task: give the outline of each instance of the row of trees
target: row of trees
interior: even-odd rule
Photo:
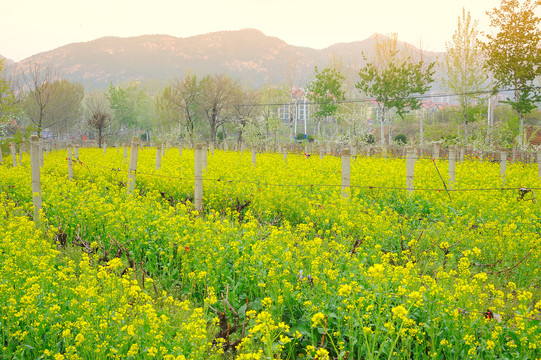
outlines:
[[[298,117],[297,104],[300,98],[311,103],[311,120],[314,124],[314,135],[323,138],[322,124],[333,122],[348,134],[348,139],[365,138],[367,130],[366,120],[373,116],[368,102],[345,100],[355,98],[372,99],[376,106],[380,124],[380,142],[385,143],[385,123],[388,127],[388,144],[392,141],[393,119],[420,108],[434,81],[436,63],[427,61],[422,50],[405,47],[393,36],[377,41],[373,57],[365,59],[365,65],[356,71],[356,81],[346,74],[349,70],[338,59],[322,70],[315,68],[314,78],[302,92],[291,83],[280,86],[269,84],[257,90],[247,89],[225,74],[201,76],[193,75],[171,81],[164,89],[150,93],[137,83],[109,87],[107,91],[85,94],[82,85],[61,78],[51,67],[33,63],[17,82],[6,73],[4,64],[0,62],[0,116],[4,133],[14,126],[14,121],[43,137],[61,134],[76,136],[95,131],[100,146],[104,136],[130,136],[134,134],[174,140],[182,137],[191,142],[204,139],[212,142],[226,138],[253,142],[263,138],[279,141],[293,138],[292,128],[293,114]],[[503,102],[509,105],[519,116],[519,143],[523,140],[525,115],[535,108],[541,94],[536,84],[541,71],[541,36],[538,17],[534,13],[538,1],[526,0],[522,5],[516,0],[502,0],[501,7],[488,12],[495,35],[486,34],[485,41],[480,41],[476,23],[464,9],[452,40],[446,44],[447,51],[440,65],[445,75],[442,84],[450,93],[457,94],[466,133],[468,124],[484,116],[487,93],[510,89],[509,95]],[[290,117],[285,123],[280,116],[279,107],[271,104],[283,104]],[[424,142],[424,116],[419,116],[419,141]]]

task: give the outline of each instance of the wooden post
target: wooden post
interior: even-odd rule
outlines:
[[[123,157],[124,163],[127,159],[127,145],[125,144],[123,144],[124,150]]]
[[[68,171],[68,176],[70,182],[73,178],[72,153],[72,147],[73,146],[69,145],[67,147],[67,153]]]
[[[407,149],[406,158],[406,169],[407,173],[406,176],[408,192],[411,194],[414,190],[414,177],[415,163],[417,159],[416,151],[415,148],[411,147]]]
[[[500,176],[502,180],[505,180],[506,169],[507,157],[507,151],[502,150],[500,153]]]
[[[107,144],[104,142],[102,142],[103,150],[103,155],[106,155]]]
[[[465,148],[460,148],[460,153],[459,157],[460,155],[460,160],[458,161],[463,162],[465,158]]]
[[[287,163],[287,148],[285,147],[282,148],[283,158],[284,162]]]
[[[155,164],[156,170],[159,170],[161,166],[161,159],[162,151],[162,147],[161,145],[157,145],[156,148],[156,157]]]
[[[351,170],[350,151],[347,147],[342,151],[341,166],[341,173],[342,177],[341,182],[341,194],[342,198],[347,199],[350,197],[350,176]]]
[[[1,147],[0,148],[0,164],[3,164],[3,155]]]
[[[41,193],[40,170],[40,148],[39,143],[40,141],[38,135],[31,135],[31,168],[32,188],[34,211],[34,220],[36,228],[39,226],[39,215],[41,208]]]
[[[166,143],[163,143],[162,141],[161,148],[161,155],[164,156],[165,156],[166,147]]]
[[[194,200],[195,210],[201,213],[202,209],[202,203],[203,185],[202,176],[203,166],[202,162],[203,158],[203,154],[206,150],[203,144],[199,143],[195,145],[195,173],[194,196]]]
[[[24,154],[25,148],[25,144],[23,143],[21,143],[19,149],[19,163],[22,167],[23,152]]]
[[[356,158],[357,154],[357,150],[355,146],[353,145],[351,145],[350,150],[350,155],[352,158]]]
[[[79,147],[81,147],[77,144],[75,144],[74,149],[74,155],[75,159],[79,160]]]
[[[435,143],[433,147],[433,154],[432,159],[439,159],[440,155],[440,150],[441,144],[439,143]]]
[[[43,167],[44,165],[44,154],[45,148],[44,150],[44,145],[40,142],[39,148],[40,160],[40,167]]]
[[[515,145],[512,150],[512,161],[514,164],[517,160],[517,149]]]
[[[182,142],[179,146],[179,152],[180,156],[182,156],[183,150],[183,145]]]
[[[129,171],[127,185],[127,193],[129,194],[135,189],[136,177],[137,164],[138,150],[138,138],[134,136],[132,139],[131,146],[129,166]]]
[[[201,144],[202,148],[202,169],[203,171],[206,170],[208,162],[207,163],[208,154],[208,150],[207,145],[208,144],[205,143]]]
[[[455,146],[451,146],[450,148],[449,146],[449,182],[450,186],[455,183],[456,165],[457,151]]]
[[[10,145],[10,149],[12,157],[12,161],[13,167],[16,167],[18,165],[17,162],[16,147],[15,143],[11,142]]]
[[[253,145],[251,150],[252,162],[252,166],[255,167],[256,165],[256,147],[254,146]]]

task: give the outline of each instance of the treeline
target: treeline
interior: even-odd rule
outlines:
[[[458,21],[457,28],[444,56],[438,63],[425,61],[422,50],[399,46],[397,34],[376,41],[374,56],[366,59],[364,66],[354,71],[335,58],[323,69],[315,68],[313,79],[302,89],[291,80],[284,84],[269,84],[257,89],[249,88],[225,74],[200,75],[194,74],[172,80],[160,89],[151,91],[138,82],[110,85],[106,91],[85,93],[81,84],[68,81],[54,71],[52,65],[34,63],[29,66],[24,74],[10,74],[0,61],[0,121],[2,138],[23,138],[34,132],[44,138],[95,138],[100,145],[104,141],[118,141],[134,135],[150,141],[216,142],[223,141],[252,143],[292,141],[296,139],[314,139],[318,141],[345,141],[357,143],[376,139],[381,145],[393,143],[397,123],[415,123],[416,134],[408,139],[420,143],[443,140],[458,143],[481,141],[489,145],[528,144],[525,122],[541,99],[541,93],[537,80],[541,74],[541,35],[538,17],[533,13],[539,3],[529,0],[521,4],[511,0],[502,0],[500,7],[488,12],[495,35],[487,35],[481,39],[474,20],[465,9]],[[442,82],[455,104],[430,104],[436,66],[446,75]]]

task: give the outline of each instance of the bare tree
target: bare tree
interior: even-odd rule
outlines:
[[[54,81],[58,78],[58,74],[53,69],[52,65],[45,66],[37,62],[33,62],[28,65],[28,70],[22,73],[25,86],[29,91],[26,105],[28,115],[33,124],[37,127],[37,134],[40,138],[44,122],[49,110],[52,99],[60,83]],[[31,110],[29,112],[28,110],[30,106]]]
[[[207,76],[201,80],[201,106],[206,115],[210,130],[210,141],[212,142],[216,141],[217,129],[228,121],[228,114],[226,112],[227,108],[232,104],[235,94],[239,87],[238,83],[225,74],[220,74],[222,75]]]
[[[104,135],[104,130],[110,126],[112,117],[110,111],[107,106],[105,100],[105,96],[102,97],[98,96],[92,96],[87,99],[86,104],[89,113],[88,117],[86,121],[89,126],[96,129],[98,137],[98,146],[101,147]]]
[[[260,107],[259,105],[260,93],[256,91],[248,91],[239,89],[234,99],[233,110],[233,114],[236,119],[238,130],[238,140],[239,147],[243,140],[243,136],[246,126],[255,123]]]

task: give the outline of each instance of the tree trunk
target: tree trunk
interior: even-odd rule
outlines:
[[[524,131],[524,116],[521,111],[520,113],[519,111],[519,144],[524,145],[526,140],[526,137]]]
[[[385,145],[384,126],[384,122],[385,110],[383,109],[381,110],[380,119],[380,134],[381,136],[380,143],[382,147]]]

